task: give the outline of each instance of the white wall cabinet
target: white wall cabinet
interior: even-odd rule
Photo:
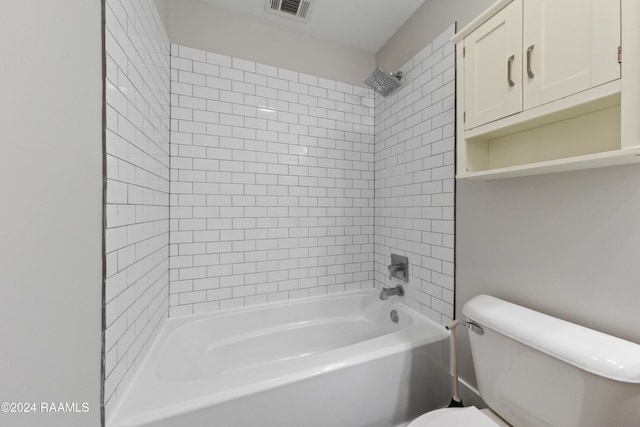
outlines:
[[[465,128],[469,129],[521,111],[522,107],[522,62],[521,58],[522,38],[522,0],[513,2],[497,13],[464,40],[465,84]]]
[[[620,78],[620,64],[618,60],[618,48],[621,44],[620,23],[620,0],[524,0],[523,29],[524,71],[523,69],[524,110],[529,109],[605,83]]]
[[[640,162],[640,77],[640,2],[635,0],[499,0],[484,13],[456,34],[452,40],[457,44],[457,178],[490,179]],[[619,56],[619,47],[623,47],[622,61]]]

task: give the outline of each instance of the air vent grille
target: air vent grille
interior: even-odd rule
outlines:
[[[312,8],[312,0],[266,0],[266,4],[265,11],[281,16],[284,16],[307,22],[310,20]]]
[[[300,4],[300,0],[283,0],[282,3],[281,7],[281,11],[294,15],[297,15]]]
[[[298,16],[299,16],[304,19],[307,15],[310,9],[311,3],[308,1],[302,1],[300,6]]]

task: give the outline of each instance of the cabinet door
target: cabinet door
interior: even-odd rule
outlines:
[[[524,7],[523,66],[524,110],[603,84],[620,77],[620,65],[617,59],[618,47],[620,43],[620,0],[524,0]]]
[[[475,30],[464,39],[464,66],[465,130],[517,113],[522,110],[522,82],[521,78],[522,62],[522,0],[515,0]]]

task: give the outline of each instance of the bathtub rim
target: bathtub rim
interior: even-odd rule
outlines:
[[[326,299],[345,297],[360,295],[367,295],[379,297],[379,291],[373,288],[369,289],[360,289],[330,293],[326,294],[295,298],[286,300],[274,301],[243,306],[195,314],[185,314],[166,318],[167,323],[172,324],[165,326],[171,330],[175,329],[186,323],[195,322],[217,317],[224,317],[240,313],[248,313],[261,310],[267,308],[284,307],[309,302]],[[413,313],[418,314],[420,317],[428,319],[425,315],[416,311],[395,297],[391,297],[395,299],[388,302],[395,304],[399,303],[404,309],[408,309]],[[433,323],[438,323],[430,319]]]

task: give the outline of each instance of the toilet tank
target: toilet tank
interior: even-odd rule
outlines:
[[[468,325],[473,361],[480,395],[491,408],[512,425],[522,427],[640,427],[640,345],[565,321],[486,295],[479,295],[467,302],[462,310],[468,321],[479,326],[482,331]]]

